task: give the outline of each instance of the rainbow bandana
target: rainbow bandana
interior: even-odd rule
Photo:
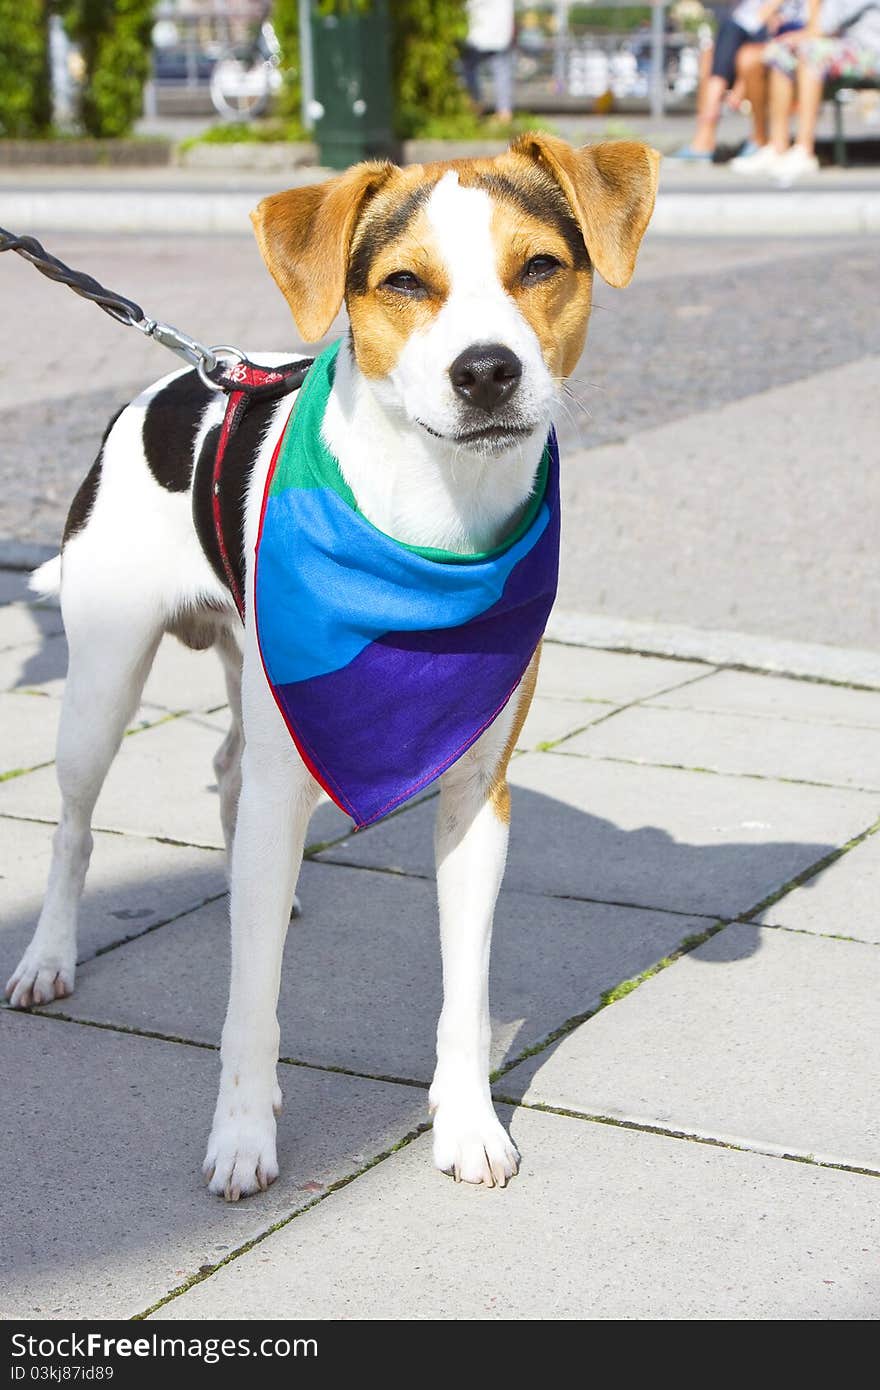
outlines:
[[[447,770],[496,718],[518,685],[541,638],[556,593],[559,544],[558,451],[552,430],[544,452],[536,492],[524,519],[500,549],[470,556],[405,545],[380,532],[361,514],[332,454],[321,440],[321,425],[333,378],[337,343],[314,361],[271,465],[266,485],[256,559],[255,608],[258,640],[266,676],[293,740],[311,772],[336,803],[362,827],[382,817]]]

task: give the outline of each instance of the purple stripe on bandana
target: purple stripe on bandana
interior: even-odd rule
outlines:
[[[541,537],[510,574],[501,598],[476,619],[458,628],[384,634],[343,668],[311,679],[273,687],[282,712],[331,795],[351,814],[359,828],[379,819],[440,776],[470,747],[505,705],[521,679],[542,636],[558,582],[559,512],[557,504]]]

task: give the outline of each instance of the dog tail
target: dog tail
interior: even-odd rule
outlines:
[[[29,587],[32,592],[44,598],[56,597],[60,594],[61,584],[61,555],[59,554],[44,563],[31,573],[29,580]]]

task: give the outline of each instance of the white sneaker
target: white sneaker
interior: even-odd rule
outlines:
[[[789,187],[798,179],[811,174],[816,174],[819,170],[819,162],[814,154],[809,154],[803,146],[795,144],[783,155],[778,157],[776,165],[771,172],[776,182],[782,187]]]
[[[754,153],[742,155],[731,160],[728,167],[739,174],[747,175],[762,174],[768,174],[774,172],[780,160],[786,158],[775,149],[773,145],[768,143],[758,149]]]

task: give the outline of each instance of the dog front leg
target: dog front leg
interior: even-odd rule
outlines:
[[[267,1187],[278,1175],[275,1116],[282,1105],[277,1073],[280,1034],[276,1015],[283,950],[308,822],[317,797],[317,786],[292,748],[247,741],[242,761],[242,787],[232,858],[231,914],[232,954],[229,1004],[221,1041],[221,1081],[204,1168],[210,1190],[233,1201]]]
[[[517,691],[494,723],[443,778],[435,834],[444,996],[437,1036],[437,1064],[428,1101],[433,1114],[434,1160],[437,1167],[463,1181],[503,1186],[518,1170],[520,1156],[494,1111],[489,1084],[490,1015],[489,1010],[489,964],[494,912],[507,857],[510,812],[507,767],[532,701],[540,657],[538,648]]]
[[[494,726],[443,779],[435,836],[444,997],[437,1035],[437,1064],[428,1102],[433,1113],[434,1161],[437,1167],[467,1182],[504,1186],[517,1170],[520,1156],[494,1112],[489,1085],[490,1016],[489,1011],[489,962],[494,910],[505,867],[508,842],[508,805],[504,743],[510,737],[511,716],[501,715],[501,729]]]

